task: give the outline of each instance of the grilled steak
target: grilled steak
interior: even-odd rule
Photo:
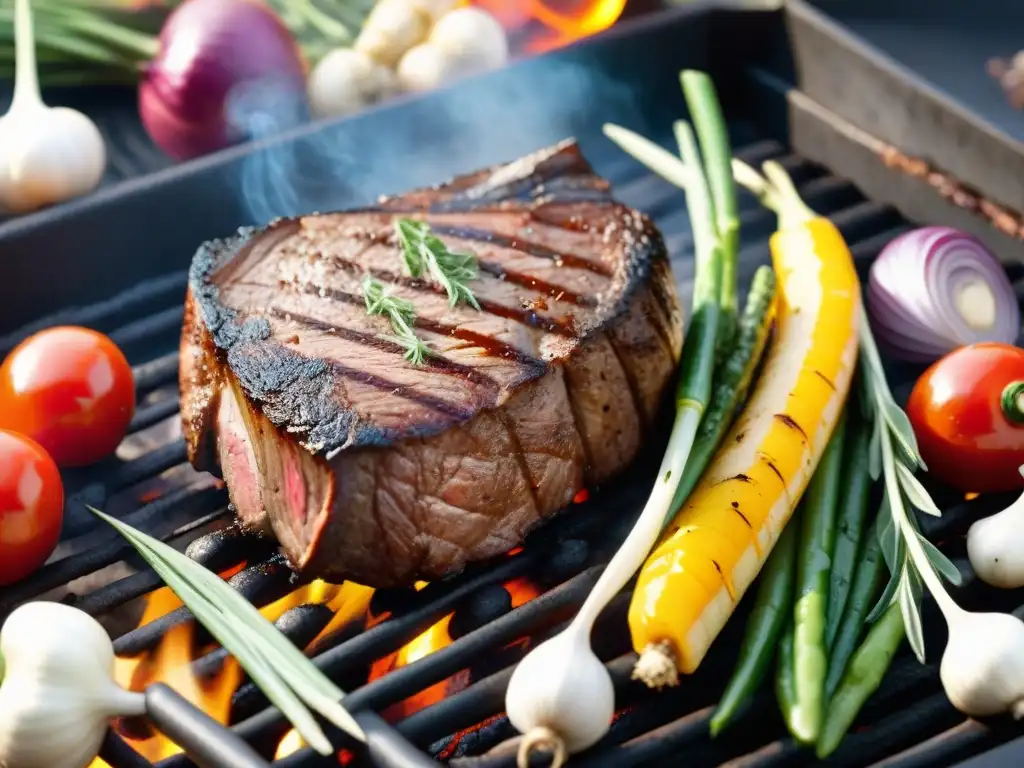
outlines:
[[[457,178],[442,186],[384,199],[371,209],[286,219],[202,247],[193,261],[182,344],[182,414],[190,459],[197,468],[223,473],[239,517],[249,527],[271,531],[295,566],[318,576],[382,587],[431,580],[515,547],[533,526],[569,503],[577,492],[623,469],[637,452],[678,359],[682,337],[680,311],[662,240],[647,218],[612,201],[608,184],[594,173],[571,142],[502,166]],[[408,278],[392,225],[398,216],[425,220],[451,250],[476,254],[481,275],[470,286],[481,307],[451,306],[443,288],[429,280]],[[416,307],[416,332],[435,353],[418,366],[406,361],[386,318],[367,314],[361,285],[368,272]]]

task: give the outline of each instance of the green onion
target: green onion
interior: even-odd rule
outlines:
[[[688,212],[694,234],[696,269],[691,320],[680,360],[680,378],[675,397],[676,413],[670,437],[653,488],[641,514],[568,627],[527,654],[513,673],[506,694],[506,711],[512,724],[523,734],[518,755],[519,765],[528,762],[531,751],[542,746],[556,755],[577,751],[593,744],[606,732],[614,710],[613,681],[591,647],[591,634],[597,617],[635,574],[657,540],[692,449],[697,429],[711,396],[721,293],[721,246],[714,220],[714,209],[696,141],[688,123],[675,124],[675,133],[690,182],[685,185]],[[679,678],[676,663],[668,648],[662,653],[646,653],[648,667],[637,666],[633,674],[655,686]],[[564,716],[564,702],[577,702],[573,716]]]
[[[306,742],[321,755],[332,755],[334,750],[310,711],[310,707],[335,726],[361,741],[365,741],[365,734],[349,713],[338,703],[345,693],[331,681],[269,621],[256,608],[218,576],[171,547],[91,507],[91,511],[114,528],[128,541],[218,642],[235,657],[259,688],[292,724]]]
[[[737,195],[731,168],[732,151],[726,125],[712,79],[704,72],[688,70],[682,73],[680,79],[699,139],[714,211],[713,217],[721,250],[720,309],[720,331],[718,335],[718,353],[720,361],[731,347],[735,332],[738,308],[737,285],[737,271],[740,225],[737,212]]]

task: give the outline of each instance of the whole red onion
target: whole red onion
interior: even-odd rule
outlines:
[[[147,68],[139,88],[140,117],[150,136],[163,150],[176,159],[186,159],[222,148],[253,133],[245,114],[236,107],[240,97],[252,101],[253,94],[261,91],[264,104],[279,101],[288,120],[296,115],[295,103],[305,103],[306,68],[300,49],[289,30],[271,8],[259,0],[187,0],[169,16],[159,36],[160,52]]]

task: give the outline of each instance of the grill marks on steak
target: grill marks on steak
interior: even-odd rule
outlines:
[[[385,586],[439,577],[471,561],[503,553],[517,544],[535,523],[569,503],[576,492],[621,470],[636,454],[680,353],[681,323],[674,285],[660,238],[646,218],[611,201],[607,183],[594,175],[574,144],[565,144],[508,165],[464,176],[438,188],[382,200],[372,209],[283,220],[200,250],[193,265],[182,345],[182,411],[190,458],[197,467],[222,471],[240,518],[252,528],[271,529],[294,564],[322,576]],[[429,280],[408,278],[392,227],[395,215],[424,219],[451,250],[472,251],[480,263],[480,277],[470,285],[482,308],[451,306],[443,289]],[[386,318],[367,315],[361,285],[368,272],[416,307],[416,332],[435,353],[421,367],[405,362]]]

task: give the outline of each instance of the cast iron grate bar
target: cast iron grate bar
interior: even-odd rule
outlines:
[[[644,502],[652,463],[639,461],[631,484],[616,483],[532,536],[521,552],[416,592],[400,589],[374,596],[393,611],[390,618],[355,635],[350,631],[315,641],[315,663],[336,680],[356,680],[347,702],[374,734],[369,754],[382,765],[400,765],[407,744],[462,768],[512,766],[515,758],[508,750],[483,755],[514,733],[502,714],[504,690],[514,665],[526,649],[504,647],[527,636],[536,642],[556,631],[573,614]],[[229,582],[258,606],[268,605],[302,585],[266,541],[223,524],[230,518],[224,490],[188,471],[181,439],[175,439],[117,464],[69,497],[69,527],[62,545],[68,552],[23,583],[0,592],[0,614],[131,556],[129,545],[93,523],[83,504],[99,505],[163,477],[172,478],[159,497],[119,513],[124,520],[182,548],[211,570],[231,575]],[[707,723],[732,663],[741,621],[732,621],[699,672],[675,691],[654,696],[629,679],[633,661],[624,624],[628,595],[622,595],[603,614],[599,646],[625,707],[606,739],[572,763],[589,767],[668,764],[684,748],[696,764],[802,767],[810,757],[785,736],[770,692],[757,697],[736,736],[714,743],[707,736]],[[904,652],[860,717],[867,729],[851,734],[829,764],[861,765],[878,760],[896,768],[945,765],[1013,738],[1011,729],[963,720],[943,697],[933,666],[922,666]],[[891,208],[866,200],[849,184],[791,154],[778,142],[757,138],[748,124],[733,125],[739,156],[754,165],[774,157],[788,167],[810,206],[834,219],[847,238],[862,273],[884,244],[908,227]],[[0,339],[3,352],[30,332],[54,322],[87,324],[105,331],[135,352],[165,351],[180,325],[185,274],[180,272],[148,282],[105,302],[65,312]],[[682,193],[611,149],[594,164],[611,179],[618,198],[654,216],[670,250],[678,283],[687,297],[692,286],[692,243]],[[140,406],[132,427],[133,435],[154,429],[177,415],[177,356],[172,353],[135,361]],[[244,680],[232,700],[232,731],[268,763],[288,725],[255,688]],[[954,560],[961,556],[956,540],[975,517],[1006,502],[1006,497],[968,500],[939,488],[935,494],[945,516],[921,519],[924,531],[935,541],[951,541]],[[100,617],[162,585],[152,570],[137,564],[134,572],[66,600]],[[451,645],[362,685],[370,663],[395,652],[453,611]],[[740,279],[745,290],[756,266],[767,261],[774,218],[745,197],[740,211],[744,238]],[[467,669],[474,671],[467,687],[389,726],[375,714]],[[295,644],[306,648],[333,618],[326,605],[297,605],[282,613],[276,624]],[[170,628],[192,619],[182,608],[116,639],[120,655],[133,655],[154,648]],[[112,733],[102,755],[113,768],[139,768],[150,764]],[[218,648],[193,661],[192,670],[204,680],[220,671],[227,655]],[[191,722],[188,707],[159,690],[169,722],[168,732]],[[525,577],[541,594],[512,610],[506,584]],[[308,766],[335,764],[301,749],[275,765]],[[1020,592],[985,597],[1003,610],[1024,604]],[[905,395],[913,371],[893,370],[893,385]],[[974,595],[974,577],[965,567],[964,601]],[[169,768],[192,764],[181,754],[160,764]],[[354,746],[343,734],[331,733],[336,746]],[[927,621],[935,648],[935,622]]]

